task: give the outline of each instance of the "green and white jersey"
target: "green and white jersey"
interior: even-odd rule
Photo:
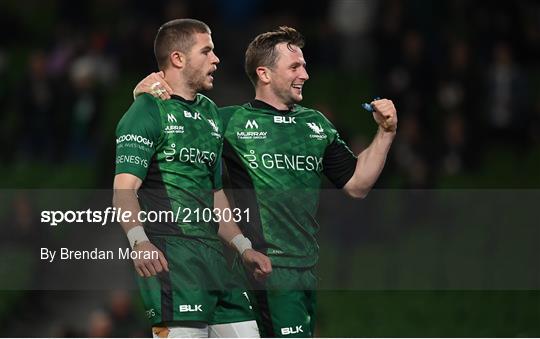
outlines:
[[[176,95],[165,101],[143,94],[137,98],[119,122],[116,132],[116,174],[129,173],[138,177],[144,182],[138,192],[141,208],[146,211],[172,211],[168,217],[162,217],[160,221],[145,223],[145,230],[150,235],[159,236],[164,235],[183,236],[217,240],[217,224],[201,217],[203,210],[213,209],[213,191],[222,188],[221,179],[221,156],[223,141],[223,128],[216,104],[202,94],[197,94],[196,99],[190,102]]]
[[[324,174],[339,188],[343,187],[352,176],[356,165],[356,158],[341,139],[333,124],[321,113],[315,110],[296,105],[290,111],[279,111],[263,102],[256,100],[241,106],[220,108],[225,128],[224,157],[234,193],[234,200],[237,207],[250,209],[250,222],[240,222],[241,229],[252,241],[256,249],[266,252],[275,266],[290,267],[309,267],[315,265],[318,259],[318,247],[316,236],[319,226],[315,218],[318,205],[322,175]]]

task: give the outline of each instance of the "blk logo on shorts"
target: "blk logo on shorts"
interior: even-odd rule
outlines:
[[[281,334],[284,335],[289,335],[294,334],[303,333],[302,326],[301,324],[300,326],[296,326],[296,327],[294,330],[293,327],[287,327],[281,328]]]
[[[179,307],[179,311],[182,312],[202,312],[202,305],[180,305]]]

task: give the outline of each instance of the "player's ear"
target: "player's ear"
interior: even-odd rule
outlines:
[[[269,83],[271,79],[270,72],[269,68],[265,67],[257,67],[256,72],[258,76],[259,80],[265,84],[267,84]]]
[[[182,52],[178,51],[174,51],[170,53],[169,58],[172,66],[176,68],[183,68],[185,64],[186,60],[186,57]]]

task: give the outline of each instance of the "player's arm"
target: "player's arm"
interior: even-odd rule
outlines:
[[[148,93],[155,97],[158,97],[164,100],[166,99],[170,99],[171,94],[173,93],[172,89],[165,80],[163,71],[158,72],[154,72],[150,74],[140,81],[136,86],[133,91],[133,95],[134,99],[139,95],[143,93]]]
[[[358,156],[354,172],[343,188],[350,196],[357,198],[364,198],[372,188],[379,176],[385,164],[388,152],[396,134],[397,126],[397,112],[391,100],[385,99],[372,101],[371,105],[374,109],[373,116],[379,127],[377,132],[371,144],[363,151]]]
[[[267,256],[253,249],[250,240],[245,237],[244,236],[236,223],[231,220],[223,220],[226,218],[220,218],[218,234],[221,239],[227,244],[238,251],[242,258],[244,264],[250,271],[253,274],[254,278],[260,281],[265,279],[272,272],[271,261]],[[222,216],[224,211],[230,208],[227,197],[221,188],[214,193],[214,208],[221,211]]]
[[[139,252],[138,258],[143,258],[145,253],[158,253],[158,259],[134,259],[134,263],[137,273],[142,277],[149,277],[155,275],[163,270],[168,271],[168,264],[163,253],[151,243],[145,233],[141,223],[138,219],[140,208],[137,197],[137,192],[142,182],[140,178],[128,173],[122,173],[116,175],[114,179],[114,185],[113,206],[124,211],[130,211],[132,218],[126,222],[121,222],[121,225],[127,236],[133,251]]]
[[[164,269],[168,270],[166,258],[149,240],[139,219],[140,213],[140,207],[137,196],[137,192],[146,176],[148,168],[160,138],[161,128],[159,112],[154,100],[149,95],[138,97],[119,122],[116,131],[116,161],[113,202],[114,206],[122,210],[132,212],[128,222],[122,222],[121,225],[127,235],[132,250],[139,252],[138,258],[143,258],[146,251],[156,251],[159,259],[135,259],[134,264],[139,275],[148,277],[156,274]]]

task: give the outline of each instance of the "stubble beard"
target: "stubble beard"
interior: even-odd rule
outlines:
[[[188,87],[197,93],[203,91],[212,89],[213,85],[207,86],[206,83],[206,74],[204,74],[199,70],[192,66],[188,61],[186,69],[186,75],[187,83]]]
[[[287,87],[289,88],[274,88],[274,92],[276,95],[282,102],[284,104],[288,107],[291,107],[292,105],[300,103],[302,99],[297,97],[292,91],[293,91],[292,87]]]

